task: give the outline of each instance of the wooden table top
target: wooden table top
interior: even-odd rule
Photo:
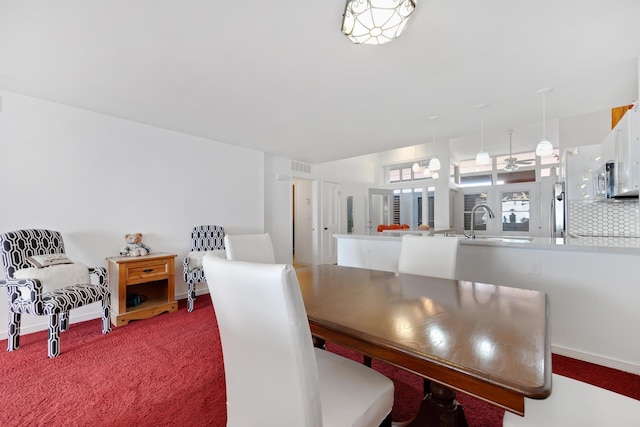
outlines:
[[[524,414],[524,397],[545,398],[551,393],[551,356],[548,318],[549,310],[546,295],[541,292],[487,284],[392,273],[331,265],[322,265],[296,269],[312,333],[321,338],[332,341],[413,372],[456,390],[472,395],[518,414]]]

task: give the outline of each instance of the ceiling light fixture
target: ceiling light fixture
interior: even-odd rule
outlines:
[[[342,25],[342,32],[353,42],[357,44],[370,44],[379,45],[384,44],[400,36],[409,17],[415,9],[415,0],[347,0]]]
[[[435,155],[436,148],[435,125],[436,122],[438,118],[438,116],[433,116],[429,118],[433,121],[433,139],[434,151],[434,155],[429,162],[428,166],[429,170],[435,172],[439,170],[440,170],[441,166],[440,162],[436,154]],[[435,173],[434,176],[436,175]]]
[[[414,146],[414,163],[412,166],[412,171],[415,173],[419,172],[421,168],[421,167],[417,160],[417,146]]]
[[[481,146],[480,150],[477,154],[476,159],[476,165],[486,165],[490,163],[491,159],[489,154],[484,148],[484,129],[483,118],[481,118]],[[488,107],[488,104],[481,104],[476,108],[481,109]]]
[[[542,137],[536,148],[536,156],[547,156],[553,154],[553,146],[551,142],[546,138],[546,110],[545,112],[546,104],[546,94],[552,90],[551,88],[545,88],[537,91],[538,95],[542,95]]]

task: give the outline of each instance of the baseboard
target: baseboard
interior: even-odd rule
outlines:
[[[41,316],[33,316],[25,314],[23,318],[27,316],[40,318],[43,322],[38,322],[34,324],[24,325],[24,319],[20,329],[20,334],[21,336],[37,332],[43,331],[48,329],[48,316],[45,315]],[[98,310],[74,316],[72,311],[69,320],[70,324],[78,323],[99,318],[101,318],[102,314],[100,308]],[[7,329],[2,329],[0,332],[0,339],[7,339],[8,335]],[[6,322],[3,326],[3,328],[7,326]]]
[[[48,316],[35,316],[25,315],[23,316],[38,317],[42,320],[36,323],[28,325],[25,325],[23,320],[21,327],[21,335],[25,335],[46,330],[48,327]],[[75,316],[73,311],[71,311],[70,319],[70,324],[82,322],[99,318],[101,317],[101,310],[97,308],[97,310]],[[0,340],[7,339],[8,335],[7,324],[5,323],[1,325],[0,334]],[[196,291],[196,297],[209,294],[207,287]],[[187,300],[187,292],[183,292],[175,295],[176,300]]]
[[[640,365],[632,363],[617,360],[575,350],[552,345],[551,348],[553,353],[579,360],[603,366],[638,375],[640,375]]]

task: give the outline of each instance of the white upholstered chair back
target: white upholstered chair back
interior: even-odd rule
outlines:
[[[224,239],[227,256],[227,259],[231,260],[275,264],[275,256],[271,236],[267,233],[262,234],[232,235],[226,235]]]
[[[456,279],[456,271],[457,255],[459,243],[457,238],[451,237],[429,236],[403,235],[402,239],[401,248],[398,265],[398,272],[402,273],[451,279]]]
[[[203,258],[203,266],[215,311],[221,340],[225,373],[227,404],[227,427],[266,426],[280,427],[285,426],[308,427],[352,426],[367,427],[377,425],[387,417],[390,426],[390,413],[393,402],[393,383],[386,377],[356,362],[313,347],[307,316],[295,270],[289,265],[242,262],[229,260],[208,254]]]

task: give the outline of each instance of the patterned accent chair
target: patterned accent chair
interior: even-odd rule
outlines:
[[[225,249],[224,241],[225,235],[224,227],[213,225],[201,225],[193,228],[191,235],[191,251],[188,256],[184,258],[183,267],[184,280],[188,285],[188,290],[187,307],[189,312],[193,311],[194,304],[196,296],[196,283],[206,281],[202,265],[202,257],[209,251],[214,251],[222,253]]]
[[[5,279],[0,280],[0,286],[7,288],[9,317],[8,334],[8,351],[18,350],[19,346],[21,314],[49,315],[48,338],[48,357],[53,358],[60,354],[60,332],[68,330],[69,310],[96,302],[102,302],[102,334],[111,332],[110,310],[110,294],[106,269],[102,267],[88,268],[88,273],[97,276],[98,284],[85,283],[75,284],[44,292],[41,279],[17,278],[13,275],[33,266],[28,257],[55,254],[65,254],[64,244],[61,234],[56,231],[36,229],[28,229],[10,232],[0,235],[0,247],[4,268]],[[42,270],[51,269],[57,266],[50,266]]]

